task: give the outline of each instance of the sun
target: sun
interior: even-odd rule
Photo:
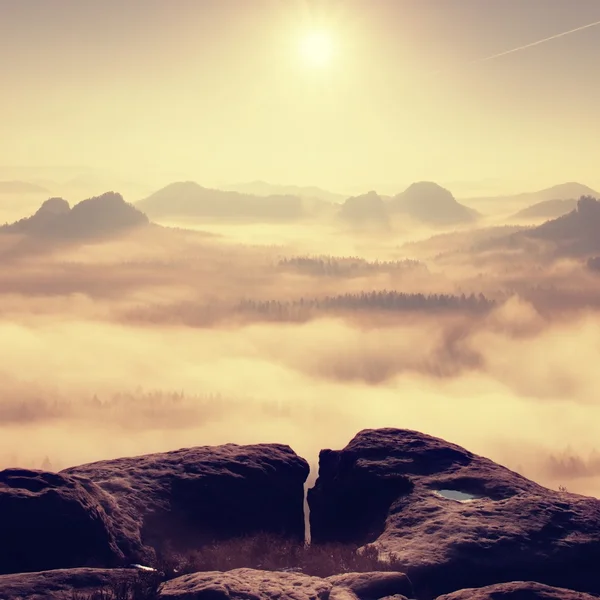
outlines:
[[[304,34],[301,39],[299,48],[301,57],[305,65],[314,68],[324,68],[329,66],[332,62],[334,58],[336,49],[334,39],[330,32],[323,30],[314,30]]]

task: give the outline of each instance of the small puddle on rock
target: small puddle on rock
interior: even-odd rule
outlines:
[[[435,494],[444,498],[452,500],[459,502],[470,502],[474,500],[480,499],[482,497],[476,495],[456,490],[446,489],[434,490]]]

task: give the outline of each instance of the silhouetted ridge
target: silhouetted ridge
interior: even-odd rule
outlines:
[[[280,195],[262,196],[205,188],[194,182],[189,181],[172,183],[137,203],[138,207],[145,211],[151,218],[208,218],[224,220],[251,219],[270,220],[294,220],[307,215],[310,211],[310,203],[295,195]]]
[[[536,203],[514,214],[510,219],[515,220],[540,219],[542,218],[549,219],[557,218],[575,209],[578,201],[574,199],[554,199]]]
[[[552,203],[566,201],[572,201],[574,209],[574,204],[579,197],[591,195],[595,197],[600,194],[588,186],[577,182],[567,182],[544,189],[532,192],[482,197],[471,197],[461,199],[469,204],[480,205],[492,203],[496,205],[503,204],[514,207],[530,207],[522,209],[526,211],[540,205],[534,212],[548,210],[553,204],[544,205],[547,203]],[[548,214],[546,218],[553,218],[561,214]]]
[[[499,250],[508,248],[515,249],[526,249],[530,247],[535,251],[542,249],[554,256],[590,256],[600,252],[600,202],[591,196],[582,196],[577,202],[576,208],[567,214],[552,220],[547,221],[536,227],[527,228],[502,238],[485,241],[475,246],[474,250],[483,251],[494,249]]]
[[[100,196],[87,199],[77,204],[71,209],[67,201],[61,198],[51,198],[43,203],[36,213],[30,217],[22,219],[10,225],[4,226],[1,230],[5,232],[12,232],[40,236],[63,238],[83,238],[109,235],[149,223],[147,216],[132,205],[126,202],[120,194],[113,192],[109,192]]]
[[[582,196],[577,203],[576,209],[561,217],[546,222],[536,228],[515,234],[515,236],[538,239],[556,243],[561,251],[568,254],[588,254],[600,251],[600,202],[591,196]]]
[[[319,200],[330,203],[339,203],[346,199],[347,195],[336,193],[314,186],[287,185],[277,184],[273,184],[265,181],[255,180],[255,181],[233,185],[229,185],[223,188],[224,190],[231,191],[258,196],[289,195],[298,196],[305,199],[312,199]]]

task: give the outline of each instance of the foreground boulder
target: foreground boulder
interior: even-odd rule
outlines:
[[[97,592],[115,590],[126,585],[139,581],[139,574],[136,570],[128,569],[109,569],[77,568],[5,575],[0,575],[0,599],[5,600],[73,600],[78,595],[85,598]]]
[[[401,597],[413,597],[412,583],[405,574],[397,572],[369,572],[365,573],[346,573],[328,577],[327,581],[333,585],[329,600],[352,600],[356,598],[376,599],[393,597],[397,600]]]
[[[276,598],[294,600],[374,600],[393,597],[398,600],[406,594],[412,597],[412,588],[406,576],[400,573],[379,572],[367,573],[349,573],[324,579],[300,573],[258,570],[245,568],[223,572],[217,571],[189,574],[164,583],[160,588],[160,598],[175,600],[187,600],[192,599],[205,600],[272,600]]]
[[[262,533],[271,533],[300,540],[304,540],[304,484],[309,472],[308,462],[296,455],[290,447],[277,444],[267,444],[244,446],[228,444],[222,446],[193,448],[163,453],[105,461],[68,469],[62,473],[81,475],[89,478],[113,496],[123,511],[135,521],[145,543],[159,549],[167,544],[180,548],[193,547],[206,542]]]
[[[401,569],[410,577],[420,597],[432,597],[455,590],[509,581],[531,580],[583,591],[600,592],[600,578],[596,575],[600,557],[600,500],[547,489],[495,463],[448,442],[410,430],[382,429],[361,431],[342,451],[323,450],[320,455],[319,475],[314,488],[309,491],[311,534],[314,543],[340,541],[374,545],[380,552],[394,555]]]
[[[498,584],[477,589],[466,589],[438,597],[438,600],[557,600],[597,600],[597,597],[584,593],[566,589],[553,587],[533,582],[512,582]]]
[[[119,510],[114,500],[100,488],[86,478],[53,473],[20,469],[8,469],[0,472],[0,573],[10,573],[85,566],[116,567],[127,561],[145,560],[147,555],[142,548],[140,539],[133,522]]]
[[[295,600],[328,600],[332,585],[324,579],[296,573],[264,571],[242,568],[225,572],[215,571],[190,574],[168,581],[160,587],[160,598],[172,600],[188,600],[192,599],[205,600],[272,600],[276,598]]]

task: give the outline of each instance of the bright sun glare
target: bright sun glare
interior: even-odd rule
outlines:
[[[300,53],[305,64],[311,67],[321,68],[326,67],[331,63],[335,53],[335,46],[333,38],[329,32],[320,30],[315,30],[305,34],[301,40],[300,47]]]

